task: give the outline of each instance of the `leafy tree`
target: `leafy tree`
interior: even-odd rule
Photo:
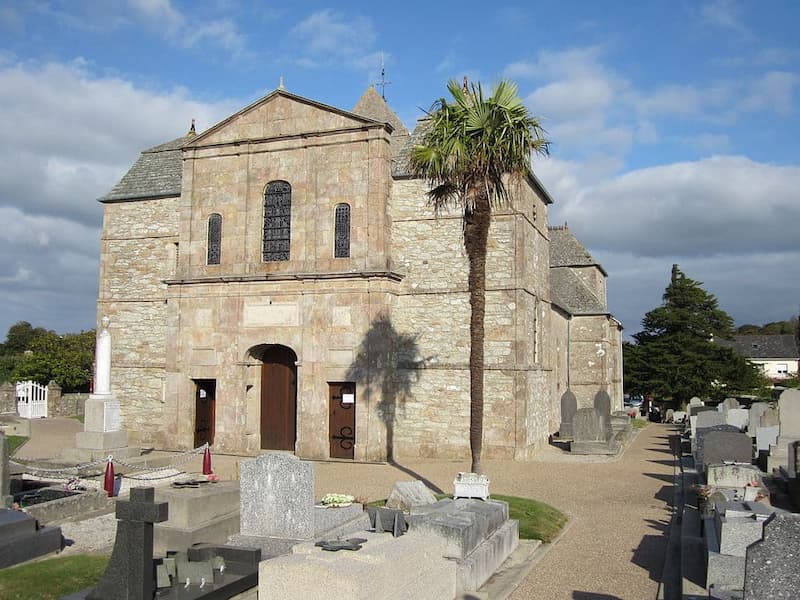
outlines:
[[[2,354],[11,355],[18,354],[30,349],[32,344],[39,338],[53,333],[41,327],[34,328],[28,321],[19,321],[10,327],[7,333],[6,340],[2,347]]]
[[[11,380],[33,380],[45,385],[53,379],[66,391],[88,391],[91,379],[94,356],[95,336],[94,330],[75,334],[66,334],[61,336],[53,332],[48,332],[35,338],[25,352],[16,356],[11,373]]]
[[[686,277],[677,265],[673,265],[670,283],[664,292],[662,305],[647,313],[642,323],[644,330],[633,336],[637,344],[623,345],[626,388],[631,393],[653,394],[658,397],[680,403],[688,401],[692,396],[717,397],[749,392],[761,392],[765,382],[759,370],[730,349],[721,347],[713,342],[714,337],[731,338],[733,331],[733,319],[719,308],[716,298],[701,287],[702,283]]]
[[[414,175],[425,179],[432,185],[427,197],[435,209],[454,208],[462,213],[463,221],[463,238],[469,266],[468,283],[471,310],[470,327],[470,440],[473,472],[480,473],[483,427],[485,276],[488,234],[493,210],[509,201],[508,178],[517,179],[532,176],[531,153],[547,154],[549,146],[539,120],[531,115],[519,96],[514,82],[502,81],[493,88],[489,97],[485,97],[480,84],[467,85],[466,77],[462,88],[452,79],[447,86],[453,100],[439,99],[431,108],[422,141],[411,150],[410,167]]]

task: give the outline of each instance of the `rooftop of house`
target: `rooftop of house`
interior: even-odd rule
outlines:
[[[732,340],[728,340],[715,338],[714,342],[721,346],[731,348],[747,358],[756,359],[786,359],[797,360],[800,356],[796,337],[791,334],[781,334],[779,335],[735,335]]]

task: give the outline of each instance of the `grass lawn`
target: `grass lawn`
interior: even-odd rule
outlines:
[[[84,415],[73,415],[68,418],[74,419],[80,422],[80,423],[84,423]]]
[[[641,419],[637,418],[631,420],[631,424],[634,428],[641,429],[648,426],[649,425],[649,421],[645,419]]]
[[[95,585],[102,575],[109,560],[108,556],[73,555],[65,557],[58,557],[8,568],[0,571],[0,598],[7,600],[56,600],[62,597]]]
[[[22,436],[9,435],[11,436],[7,436],[8,449],[9,455],[13,455],[17,448],[23,444],[29,438]]]
[[[545,503],[531,499],[504,495],[492,494],[491,499],[506,501],[509,505],[509,519],[519,520],[519,539],[538,539],[545,543],[552,542],[557,536],[568,520],[562,512]],[[372,506],[381,506],[385,505],[385,499],[368,503]],[[436,497],[442,499],[450,497],[446,495],[440,495]]]

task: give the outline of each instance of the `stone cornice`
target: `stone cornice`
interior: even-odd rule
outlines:
[[[372,279],[386,279],[399,282],[405,277],[393,271],[359,271],[357,272],[298,273],[274,273],[254,275],[229,275],[163,280],[166,285],[198,285],[218,283],[246,283],[270,281],[333,280]]]

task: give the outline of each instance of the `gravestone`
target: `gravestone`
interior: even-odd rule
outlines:
[[[666,423],[670,423],[674,422],[674,409],[669,408],[666,412],[665,417],[665,421]]]
[[[431,490],[419,479],[414,481],[400,481],[395,483],[386,501],[386,507],[392,509],[407,511],[414,507],[424,505],[436,503],[437,499]]]
[[[703,406],[704,404],[702,400],[698,397],[694,395],[689,401],[687,406],[689,407],[698,406]]]
[[[128,600],[154,598],[153,553],[153,524],[168,519],[168,503],[154,503],[154,488],[148,488],[131,488],[129,500],[116,500],[116,516],[118,520],[116,537],[111,558],[103,575],[95,588],[86,596],[87,600]]]
[[[717,464],[725,462],[733,462],[751,464],[753,455],[752,448],[752,441],[748,435],[739,432],[712,430],[705,435],[702,463],[705,467],[710,464]]]
[[[740,408],[740,403],[734,398],[726,398],[720,405],[719,410],[725,413],[732,409],[736,409]]]
[[[777,410],[773,408],[766,408],[763,412],[759,420],[759,426],[764,427],[779,426],[779,415]]]
[[[573,439],[573,419],[577,409],[577,398],[571,390],[566,390],[561,398],[561,421],[559,429],[559,438],[569,440]]]
[[[611,398],[605,390],[600,390],[595,395],[593,401],[593,405],[600,416],[601,420],[601,426],[608,431],[608,435],[609,437],[613,436],[613,431],[611,423]]]
[[[800,389],[787,389],[782,392],[778,401],[779,435],[774,446],[770,450],[770,455],[767,462],[768,470],[772,471],[777,468],[788,468],[788,445],[793,441],[800,440]]]
[[[696,430],[726,424],[725,416],[717,411],[709,411],[698,414]]]
[[[10,479],[9,456],[8,445],[6,436],[0,431],[0,508],[10,508],[14,498],[10,494]]]
[[[780,424],[780,438],[788,442],[793,439],[800,439],[800,389],[786,389],[781,394],[778,403],[778,408]]]
[[[755,402],[750,407],[748,423],[748,433],[753,437],[755,437],[757,428],[760,424],[760,418],[769,407],[768,403],[762,402]]]
[[[609,423],[603,419],[596,408],[582,408],[577,411],[573,420],[574,434],[574,439],[570,447],[570,452],[577,454],[616,454],[619,448],[618,444],[613,439]]]
[[[744,581],[744,600],[769,600],[797,598],[800,587],[800,569],[798,565],[800,558],[800,514],[777,513],[764,523],[762,539],[753,543],[747,548]]]
[[[756,447],[759,452],[764,451],[768,452],[771,445],[775,445],[779,431],[779,425],[775,425],[771,426],[760,426],[755,429],[756,439]]]
[[[40,527],[36,519],[24,512],[15,510],[0,509],[0,569],[51,553],[61,550],[62,538],[60,527]]]
[[[722,424],[709,427],[698,427],[695,442],[694,454],[695,462],[695,468],[699,471],[703,471],[704,465],[708,463],[705,459],[705,441],[707,436],[710,432],[717,431],[740,433],[737,428],[726,424]]]
[[[747,428],[749,421],[749,410],[742,408],[731,408],[725,413],[726,423],[738,427],[741,431]]]
[[[240,525],[242,533],[252,536],[297,539],[310,539],[314,533],[314,464],[288,454],[280,453],[266,453],[254,459],[241,461],[240,470]]]
[[[690,416],[695,416],[703,412],[707,412],[712,411],[718,412],[716,408],[712,406],[706,406],[702,404],[698,405],[693,405],[689,407]]]

